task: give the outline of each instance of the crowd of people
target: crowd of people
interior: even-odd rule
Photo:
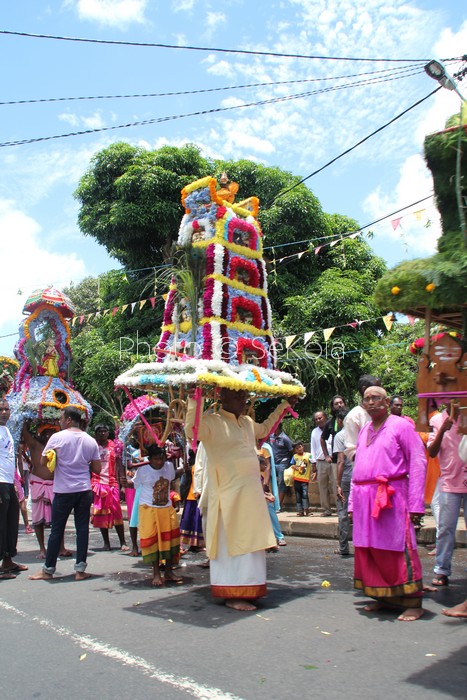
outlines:
[[[256,601],[267,593],[266,554],[286,545],[277,514],[286,507],[286,498],[293,487],[297,517],[306,518],[318,513],[325,519],[337,512],[339,535],[337,554],[347,558],[353,543],[355,588],[374,600],[364,608],[369,613],[385,609],[401,611],[398,620],[411,621],[421,618],[424,587],[416,538],[429,493],[437,528],[433,588],[449,585],[458,517],[467,504],[467,438],[457,433],[458,407],[449,401],[443,411],[434,410],[430,419],[432,430],[425,437],[416,432],[413,420],[403,414],[403,397],[388,397],[378,378],[364,374],[357,383],[361,401],[349,410],[342,395],[335,395],[330,402],[329,411],[315,410],[309,444],[291,440],[285,430],[284,416],[295,406],[296,398],[284,399],[262,424],[247,415],[248,392],[221,389],[218,410],[203,412],[196,428],[198,448],[175,466],[163,446],[155,444],[143,448],[132,440],[124,453],[120,441],[111,439],[108,425],[96,425],[93,438],[83,428],[81,411],[71,408],[62,410],[59,427],[45,424],[33,432],[30,425],[24,425],[21,444],[15,447],[7,423],[11,413],[6,398],[0,402],[0,580],[12,579],[28,567],[15,562],[21,502],[26,533],[35,531],[43,566],[28,578],[45,581],[54,577],[58,556],[71,556],[64,543],[65,526],[73,511],[76,534],[75,578],[79,581],[89,578],[87,563],[90,524],[101,531],[104,550],[111,550],[109,533],[115,528],[121,551],[139,557],[152,568],[151,585],[184,584],[176,572],[180,557],[190,550],[206,550],[213,597],[223,599],[228,607],[240,611],[256,610]],[[192,441],[199,412],[196,401],[189,397],[184,428],[187,440]],[[123,494],[127,505],[131,549],[126,542],[121,503]],[[310,486],[315,480],[319,489],[320,509],[310,508]],[[467,617],[467,600],[443,613],[449,616]],[[25,504],[29,490],[32,502],[31,529]],[[173,483],[181,477],[181,496],[173,492]],[[51,528],[46,546],[44,530]],[[177,512],[182,497],[183,513]]]

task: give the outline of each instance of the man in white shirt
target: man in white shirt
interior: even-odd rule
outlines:
[[[336,490],[335,479],[332,464],[327,462],[325,458],[321,443],[321,436],[326,423],[327,417],[323,411],[317,411],[314,415],[314,420],[316,427],[311,431],[310,450],[310,457],[312,464],[312,469],[313,473],[317,474],[317,478],[320,496],[320,502],[323,509],[320,517],[329,517],[331,514],[330,493],[335,496]],[[326,444],[329,453],[331,453],[332,436],[330,436]]]
[[[27,566],[15,563],[11,558],[17,554],[17,548],[19,513],[19,504],[14,485],[15,468],[16,470],[14,443],[10,432],[6,425],[10,417],[10,408],[7,400],[1,397],[0,402],[0,558],[2,562],[0,569],[0,580],[12,579],[16,578],[15,573],[20,571],[27,570]]]
[[[362,428],[371,420],[369,415],[362,405],[360,404],[351,409],[344,419],[344,432],[345,456],[354,461],[355,455],[358,436]],[[372,375],[362,375],[358,381],[358,390],[362,397],[369,386],[381,386],[380,380]]]

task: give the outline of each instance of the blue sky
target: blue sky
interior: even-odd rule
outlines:
[[[3,268],[1,291],[0,336],[16,333],[26,295],[35,288],[52,284],[59,287],[119,266],[96,242],[81,235],[77,226],[78,206],[72,195],[93,154],[113,142],[123,140],[149,148],[194,142],[212,157],[247,158],[306,177],[424,97],[438,85],[422,71],[425,59],[453,59],[467,53],[467,9],[457,0],[436,3],[429,0],[322,0],[235,0],[222,4],[206,0],[23,0],[19,3],[2,3],[0,29],[4,31],[112,41],[175,45],[175,49],[66,41],[0,34],[0,54],[3,66],[1,102],[72,97],[145,94],[229,88],[221,91],[166,97],[61,101],[1,105],[1,144],[208,110],[231,107],[229,111],[0,148],[0,222]],[[422,160],[424,134],[443,128],[446,117],[459,110],[459,96],[444,89],[306,182],[328,212],[351,216],[362,226],[432,194],[432,182]],[[402,260],[432,254],[440,231],[437,213],[431,198],[372,227],[372,248],[392,266]],[[283,57],[185,50],[187,46],[323,56],[336,60]],[[240,105],[313,91],[317,94],[245,109]],[[0,354],[11,354],[16,337],[0,338]],[[237,89],[233,86],[280,81],[284,84]],[[400,61],[342,61],[342,57]],[[452,73],[462,64],[448,61]],[[402,217],[397,227],[391,221]]]

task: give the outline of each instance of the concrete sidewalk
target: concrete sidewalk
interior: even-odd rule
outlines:
[[[328,517],[320,517],[320,511],[316,510],[312,510],[313,515],[306,517],[298,517],[293,510],[277,513],[282,531],[285,536],[298,536],[314,538],[333,539],[338,539],[338,519],[336,513]],[[425,515],[422,528],[417,532],[417,540],[420,545],[435,545],[436,531],[434,518],[430,515]],[[456,546],[462,547],[466,547],[466,532],[463,514],[459,519],[456,534]]]

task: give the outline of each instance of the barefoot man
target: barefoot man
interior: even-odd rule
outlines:
[[[0,400],[0,559],[2,563],[0,567],[0,580],[14,579],[16,572],[27,570],[27,566],[19,564],[13,561],[12,557],[17,555],[19,505],[14,486],[14,477],[16,469],[15,460],[14,442],[10,432],[6,425],[10,417],[10,409],[8,401],[3,396]]]
[[[372,386],[365,390],[362,404],[372,420],[362,428],[358,437],[349,504],[349,512],[353,514],[353,539],[355,550],[354,586],[377,601],[364,607],[365,612],[374,612],[384,609],[403,609],[398,620],[413,621],[423,616],[422,600],[422,570],[417,551],[414,525],[424,513],[424,493],[426,461],[422,442],[414,436],[414,429],[407,420],[389,413],[389,400],[384,388]]]
[[[76,551],[75,580],[84,580],[91,575],[86,573],[90,511],[93,500],[93,493],[91,489],[90,472],[99,474],[101,469],[99,450],[96,441],[81,429],[82,412],[70,406],[62,411],[59,422],[61,430],[50,438],[42,453],[42,466],[47,467],[50,452],[55,452],[56,464],[54,472],[54,497],[52,507],[52,518],[51,531],[47,547],[45,562],[41,571],[29,577],[33,580],[47,580],[53,578],[62,540],[69,515],[74,511],[77,547]]]
[[[222,388],[220,394],[221,408],[218,413],[205,413],[201,419],[197,437],[203,444],[207,457],[207,505],[206,546],[210,564],[211,590],[214,597],[224,598],[227,606],[240,611],[251,611],[256,609],[255,600],[266,595],[266,549],[276,544],[259,475],[256,441],[267,436],[281,417],[285,409],[295,403],[296,399],[282,402],[263,424],[256,423],[248,416],[243,415],[246,409],[248,392]],[[196,401],[189,399],[185,427],[188,438],[192,438],[196,412]]]
[[[40,550],[37,559],[45,559],[46,554],[45,541],[45,528],[51,525],[53,493],[53,476],[47,468],[42,466],[42,453],[49,438],[59,430],[59,426],[43,423],[38,426],[36,436],[31,431],[31,426],[26,423],[22,430],[22,439],[28,450],[31,464],[30,471],[30,489],[32,506],[31,510],[32,522]],[[65,548],[64,541],[62,540],[59,553],[59,557],[69,557],[73,554]]]

